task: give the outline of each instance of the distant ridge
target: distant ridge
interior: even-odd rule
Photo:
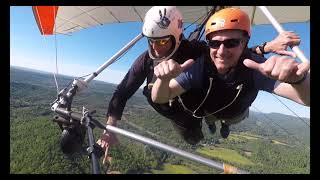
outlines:
[[[12,66],[11,64],[10,69],[11,71],[11,68],[15,68],[16,69],[28,71],[40,73],[47,74],[53,74],[51,72],[43,71],[35,69],[25,67],[17,66]]]
[[[47,75],[52,75],[53,77],[53,73],[52,72],[44,71],[36,69],[29,68],[25,67],[17,66],[12,66],[11,64],[10,69],[11,72],[11,69],[16,69],[30,72],[39,73]],[[99,82],[113,85],[117,85],[116,84],[100,80],[96,80],[96,79],[92,81]],[[63,74],[59,74],[58,77],[63,77],[72,78],[72,79],[76,77],[68,75]]]

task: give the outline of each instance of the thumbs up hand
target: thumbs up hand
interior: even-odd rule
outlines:
[[[290,57],[286,56],[273,56],[269,58],[265,61],[266,62],[260,64],[250,59],[245,59],[243,62],[246,67],[256,70],[260,72],[264,75],[272,79],[275,79],[284,82],[296,82],[302,79],[305,74],[309,71],[310,67],[310,66],[309,62],[301,63],[300,64]]]
[[[170,60],[161,62],[161,63],[157,65],[154,69],[154,73],[156,77],[162,80],[169,80],[176,77],[183,71],[191,66],[194,62],[193,58],[186,61],[182,64],[181,65],[179,64],[175,61],[171,59]]]

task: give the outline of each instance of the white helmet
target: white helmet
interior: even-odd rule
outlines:
[[[148,42],[149,48],[149,55],[152,59],[157,60],[166,60],[170,58],[174,54],[178,48],[181,42],[182,38],[182,16],[179,10],[174,6],[154,6],[146,13],[143,26],[143,35],[149,38],[161,38],[170,37],[172,41],[172,47],[167,55],[163,57],[156,57],[153,53],[152,48]]]

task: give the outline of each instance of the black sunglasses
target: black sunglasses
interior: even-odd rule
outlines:
[[[210,48],[219,48],[221,44],[225,44],[223,45],[227,48],[233,48],[239,46],[239,45],[241,41],[241,39],[228,39],[223,41],[213,40],[208,40],[208,44]]]

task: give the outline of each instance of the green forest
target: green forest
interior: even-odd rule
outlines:
[[[122,120],[118,122],[118,127],[178,148],[219,162],[226,163],[254,174],[310,174],[310,129],[298,117],[275,113],[264,114],[252,111],[247,119],[236,125],[231,126],[231,134],[227,139],[223,139],[219,133],[210,134],[207,125],[203,123],[204,138],[199,144],[192,146],[184,142],[175,131],[170,121],[157,113],[148,104],[140,89],[127,103]],[[20,68],[10,67],[10,174],[88,174],[92,173],[90,160],[87,155],[78,153],[71,155],[62,154],[59,144],[61,131],[58,125],[52,121],[54,115],[49,106],[57,98],[57,92],[52,74]],[[109,152],[112,159],[110,166],[102,165],[102,158],[100,158],[101,172],[109,174],[220,174],[222,171],[155,148],[135,141],[121,135],[116,135],[121,143],[117,146],[111,148]],[[104,124],[106,111],[116,85],[98,81],[92,81],[88,88],[75,97],[73,101],[72,110],[80,113],[83,106],[91,110],[97,110],[93,117]],[[60,89],[64,87],[74,79],[72,77],[64,76],[58,76],[58,80]],[[95,128],[93,133],[96,141],[99,137],[102,130]],[[304,121],[309,123],[309,119],[303,118]],[[86,142],[83,146],[87,146]]]

